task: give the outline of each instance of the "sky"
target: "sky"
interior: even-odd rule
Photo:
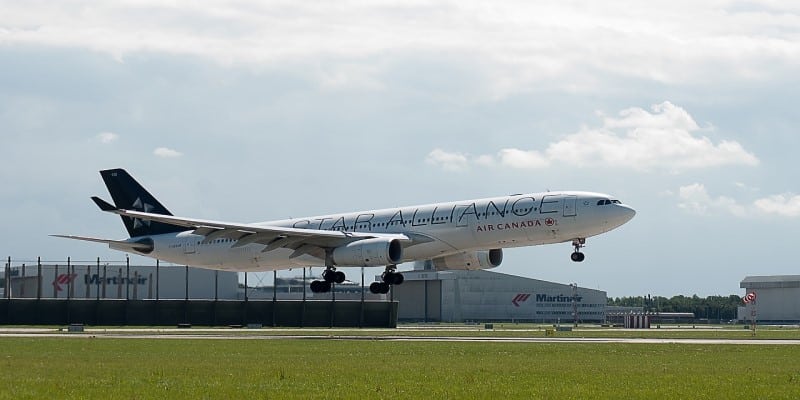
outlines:
[[[166,1],[0,1],[0,253],[15,260],[124,259],[124,255],[99,245],[49,237],[53,233],[124,239],[125,231],[118,218],[98,211],[89,196],[109,198],[97,170],[125,167],[176,215],[239,222],[248,222],[550,190],[578,190],[608,193],[637,209],[637,217],[617,230],[587,240],[585,263],[570,262],[570,243],[505,250],[504,263],[493,271],[605,290],[609,296],[743,294],[738,283],[748,275],[800,274],[792,249],[800,232],[800,187],[797,160],[800,119],[800,5],[787,1],[558,2],[510,1],[493,4],[471,1],[201,1]]]

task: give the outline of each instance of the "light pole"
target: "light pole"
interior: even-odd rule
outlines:
[[[577,294],[577,287],[578,289],[577,283],[571,283],[570,285],[572,288],[572,310],[574,322],[574,327],[577,328],[578,324],[578,317]]]

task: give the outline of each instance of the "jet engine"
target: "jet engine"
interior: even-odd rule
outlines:
[[[437,270],[468,270],[489,269],[497,267],[502,263],[503,257],[502,249],[493,249],[489,250],[484,250],[458,253],[458,254],[442,257],[432,259],[433,268]]]
[[[402,260],[403,249],[399,240],[393,239],[374,238],[372,239],[365,239],[352,242],[334,249],[332,253],[333,264],[345,266],[381,266],[399,264]]]

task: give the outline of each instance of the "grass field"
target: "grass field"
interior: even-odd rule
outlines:
[[[214,398],[291,398],[486,398],[497,399],[518,398],[574,399],[626,398],[671,399],[800,398],[800,346],[783,345],[595,344],[487,343],[300,340],[195,340],[80,338],[3,338],[0,366],[0,398],[17,399],[105,398],[120,399],[181,398],[193,399]]]

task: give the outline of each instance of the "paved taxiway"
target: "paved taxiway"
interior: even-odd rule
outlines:
[[[7,328],[0,330],[0,338],[20,337],[29,338],[51,338],[96,339],[108,338],[123,339],[208,340],[338,340],[444,342],[486,342],[509,343],[584,343],[607,344],[619,343],[634,344],[682,344],[705,345],[800,345],[800,340],[778,339],[687,339],[665,338],[578,338],[532,337],[482,336],[423,336],[374,334],[346,335],[347,329],[339,329],[326,334],[287,334],[275,335],[255,333],[252,329],[243,330],[199,329],[89,329],[79,333],[61,331],[50,328]],[[357,330],[362,333],[370,330]]]

